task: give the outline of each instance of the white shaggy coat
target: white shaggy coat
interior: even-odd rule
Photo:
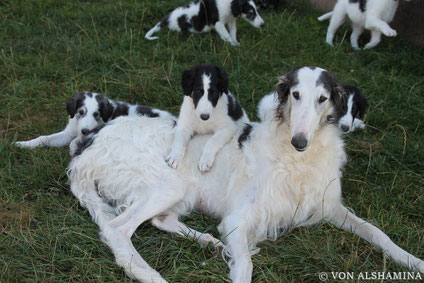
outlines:
[[[318,18],[319,21],[323,21],[331,18],[326,37],[326,42],[331,45],[333,45],[333,38],[338,28],[345,22],[346,18],[349,18],[352,28],[352,33],[350,38],[351,44],[353,48],[359,50],[358,39],[365,29],[371,30],[371,40],[365,45],[364,49],[369,49],[375,47],[381,40],[381,34],[390,37],[395,37],[398,33],[387,24],[392,21],[397,9],[399,2],[398,0],[338,0],[332,12],[323,15]],[[365,11],[361,11],[361,2],[365,3],[364,5]]]
[[[253,268],[251,255],[259,251],[255,244],[269,238],[276,238],[281,232],[300,226],[315,224],[322,219],[326,219],[338,227],[356,234],[383,250],[390,258],[401,264],[424,273],[424,262],[396,246],[381,230],[356,216],[343,206],[341,199],[341,170],[346,158],[343,141],[337,125],[324,123],[327,114],[331,112],[342,94],[333,89],[330,93],[316,82],[325,70],[304,68],[291,75],[294,79],[291,83],[288,75],[281,77],[278,89],[280,104],[275,114],[284,120],[270,119],[254,126],[243,147],[239,147],[237,136],[223,147],[216,158],[215,165],[207,175],[197,171],[197,162],[209,136],[195,136],[189,144],[178,170],[171,170],[163,160],[171,146],[174,132],[173,121],[166,118],[117,118],[97,134],[92,145],[70,163],[68,171],[72,192],[89,211],[94,220],[100,227],[102,239],[111,249],[115,256],[117,264],[124,268],[128,275],[144,282],[167,282],[146,263],[132,244],[130,238],[138,226],[149,219],[160,229],[192,237],[202,243],[209,242],[219,244],[217,239],[189,228],[177,220],[179,215],[186,214],[195,209],[222,219],[218,229],[225,244],[225,251],[229,257],[230,277],[233,282],[243,283],[250,282]],[[306,123],[293,114],[291,110],[305,110]],[[112,201],[117,204],[113,207],[105,201]]]

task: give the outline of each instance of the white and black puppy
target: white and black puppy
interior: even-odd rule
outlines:
[[[359,89],[353,86],[344,85],[343,87],[345,91],[343,102],[345,111],[336,113],[331,115],[327,118],[327,122],[338,121],[338,125],[341,130],[346,133],[351,132],[359,128],[362,129],[365,127],[365,123],[357,117],[363,118],[368,104],[365,98],[361,93]],[[275,112],[278,106],[278,98],[273,92],[264,96],[259,102],[258,107],[257,114],[262,122],[275,116]]]
[[[352,32],[350,39],[352,47],[359,50],[358,41],[359,37],[363,32],[365,28],[371,31],[371,40],[365,45],[364,49],[374,48],[381,41],[381,34],[390,37],[394,37],[398,33],[387,24],[392,21],[398,6],[399,2],[398,0],[338,0],[332,12],[323,15],[318,18],[319,21],[330,19],[330,23],[327,31],[326,40],[328,44],[333,45],[333,39],[336,31],[345,21],[347,16],[351,22]]]
[[[184,94],[184,98],[180,110],[171,151],[166,160],[169,166],[173,168],[177,168],[180,161],[184,156],[187,144],[193,135],[198,134],[213,134],[204,147],[203,152],[198,163],[198,167],[201,172],[205,172],[211,169],[216,155],[220,150],[234,135],[239,129],[245,126],[249,121],[248,117],[244,110],[236,99],[228,90],[228,80],[226,72],[215,65],[206,65],[198,65],[189,70],[184,71],[182,77],[182,86]]]
[[[236,36],[236,19],[241,16],[243,18],[256,28],[263,26],[264,22],[257,11],[255,3],[251,0],[196,0],[186,5],[177,8],[164,18],[145,34],[146,39],[153,40],[159,38],[151,36],[156,32],[163,28],[183,32],[206,32],[214,28],[221,38],[221,39],[228,42],[234,46],[239,46]],[[228,32],[225,25],[228,25],[229,30]]]
[[[119,116],[129,116],[138,115],[150,117],[156,117],[173,116],[169,113],[164,111],[141,105],[134,105],[119,101],[114,101],[99,93],[85,92],[76,92],[72,98],[68,99],[66,106],[67,112],[69,116],[69,120],[64,130],[60,132],[47,136],[43,136],[27,141],[19,141],[15,143],[19,147],[32,148],[45,146],[56,147],[61,147],[69,145],[72,140],[79,136],[83,136],[87,135],[98,126]]]
[[[359,89],[353,86],[344,86],[346,94],[346,107],[347,111],[339,120],[338,124],[340,129],[345,133],[352,132],[359,128],[360,129],[365,129],[365,123],[361,119],[364,117],[366,109],[369,106],[365,98],[361,93]]]

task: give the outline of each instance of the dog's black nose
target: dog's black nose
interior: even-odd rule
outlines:
[[[262,27],[263,27],[265,23],[264,22],[259,26]]]
[[[341,130],[344,132],[348,132],[349,130],[349,126],[345,125],[341,125]]]
[[[208,114],[202,114],[201,113],[200,118],[205,121],[209,119],[210,115]]]
[[[296,149],[296,150],[300,151],[304,151],[306,148],[307,144],[307,140],[304,134],[297,134],[292,138],[291,143]]]
[[[81,131],[82,135],[86,136],[87,135],[90,133],[90,130],[86,128],[83,128]]]

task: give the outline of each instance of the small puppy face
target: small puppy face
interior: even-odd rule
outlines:
[[[264,21],[261,17],[257,11],[257,9],[255,3],[251,0],[233,0],[232,4],[231,5],[232,12],[235,17],[240,16],[243,18],[253,26],[257,28],[261,27],[264,25]]]
[[[304,151],[308,147],[312,140],[316,131],[327,123],[327,116],[335,117],[335,122],[345,111],[345,107],[344,98],[345,94],[343,88],[330,73],[323,69],[314,67],[304,67],[280,77],[277,89],[279,103],[278,110],[280,119],[289,119],[290,130],[291,134],[291,142],[297,151]]]
[[[101,124],[108,121],[111,117],[113,112],[113,107],[110,103],[107,98],[100,94],[87,92],[77,92],[74,96],[67,101],[67,111],[71,119],[76,118],[77,120],[77,130],[78,134],[83,136],[87,135],[95,128]]]
[[[347,108],[346,114],[341,117],[339,121],[339,127],[343,132],[347,133],[353,130],[354,121],[356,117],[363,119],[368,104],[364,96],[361,94],[359,89],[353,86],[344,86],[346,92],[347,98],[346,104]]]
[[[228,93],[228,79],[225,71],[215,65],[205,65],[196,66],[189,70],[184,71],[182,77],[182,86],[184,94],[192,98],[193,104],[196,114],[201,120],[206,121],[212,116],[213,110],[224,93]]]

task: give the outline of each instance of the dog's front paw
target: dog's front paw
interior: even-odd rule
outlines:
[[[362,120],[358,119],[355,119],[353,123],[352,130],[350,131],[353,131],[357,129],[363,129],[365,128],[365,124]]]
[[[208,171],[212,168],[214,161],[214,156],[208,156],[208,154],[203,153],[199,161],[198,166],[199,170],[203,173],[207,172]]]
[[[168,165],[169,166],[174,169],[177,169],[179,163],[182,158],[182,154],[181,154],[178,152],[172,151],[165,160]]]
[[[388,37],[396,37],[397,35],[397,34],[396,30],[390,28],[386,28],[382,30],[383,34]]]
[[[237,46],[235,47],[240,46],[240,43],[236,41],[232,41],[229,43],[233,46]]]
[[[18,147],[25,148],[33,148],[37,146],[39,146],[31,141],[16,141],[18,142],[14,142],[13,144]]]

